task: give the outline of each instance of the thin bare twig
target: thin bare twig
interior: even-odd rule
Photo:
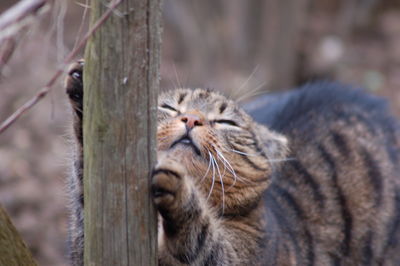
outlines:
[[[0,17],[0,44],[4,39],[8,39],[13,36],[28,25],[31,24],[32,18],[45,11],[46,3],[51,2],[48,0],[24,0],[19,2],[3,13]]]
[[[4,65],[8,62],[12,55],[14,51],[16,46],[16,42],[14,38],[10,38],[5,40],[4,41],[4,45],[0,45],[0,72],[1,74],[1,69],[3,65]]]
[[[0,30],[4,30],[4,29],[17,21],[19,21],[30,15],[37,13],[38,10],[45,5],[48,1],[46,0],[22,0],[13,6],[3,13],[0,19]]]
[[[0,75],[2,68],[6,64],[13,54],[17,45],[17,35],[25,31],[33,24],[32,22],[42,14],[49,10],[48,5],[53,0],[22,0],[14,5],[3,13],[1,14],[0,19]]]
[[[66,64],[70,63],[71,61],[83,47],[87,41],[93,34],[109,17],[113,12],[113,11],[123,0],[115,0],[109,7],[109,8],[96,22],[92,28],[88,31],[84,37],[74,49],[68,54],[64,60],[64,63],[41,90],[33,97],[20,107],[10,116],[6,120],[1,123],[0,128],[0,134],[2,133],[27,111],[30,109],[38,102],[47,95],[50,90],[59,77],[62,75]]]
[[[89,8],[89,5],[88,1],[90,0],[85,0],[85,4],[83,5],[81,5],[84,9],[81,20],[81,25],[80,23],[79,29],[78,31],[76,40],[73,48],[77,47],[80,38],[83,31],[84,26],[86,19],[87,12]],[[77,4],[79,4],[78,2]]]

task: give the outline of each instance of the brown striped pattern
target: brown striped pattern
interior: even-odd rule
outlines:
[[[158,163],[152,174],[152,188],[154,201],[160,214],[159,243],[159,265],[394,265],[400,265],[400,200],[399,173],[400,137],[398,124],[388,113],[380,99],[334,85],[319,84],[291,93],[256,111],[253,116],[260,121],[268,121],[268,127],[258,124],[234,102],[211,90],[195,89],[180,89],[164,93],[159,98],[158,123]],[[82,106],[82,83],[75,73],[81,73],[82,64],[77,64],[71,69],[66,88],[74,108],[77,149],[71,181],[72,210],[71,215],[71,257],[74,265],[82,265],[83,244],[82,145],[81,125],[83,113]]]

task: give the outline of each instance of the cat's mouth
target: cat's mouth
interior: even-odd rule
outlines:
[[[179,144],[191,147],[194,151],[196,154],[200,156],[201,154],[200,150],[193,141],[190,135],[188,134],[184,134],[183,136],[172,143],[171,148]]]

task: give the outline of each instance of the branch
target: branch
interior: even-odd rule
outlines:
[[[16,22],[21,20],[29,15],[35,14],[42,7],[43,7],[47,0],[22,0],[4,12],[0,18],[0,30],[3,30],[10,25]]]
[[[22,0],[3,13],[0,17],[0,45],[4,39],[8,39],[9,37],[14,35],[27,25],[31,23],[31,18],[46,10],[45,5],[50,0]]]
[[[8,38],[10,39],[6,39],[3,41],[4,45],[1,45],[0,43],[0,75],[1,73],[1,68],[8,62],[12,55],[15,49],[17,43],[16,42],[14,38]]]
[[[1,74],[1,69],[8,61],[11,57],[15,49],[17,43],[16,40],[16,35],[21,32],[27,29],[37,17],[41,14],[45,13],[49,9],[47,3],[53,0],[22,0],[1,14],[0,19],[0,72]]]
[[[112,2],[109,8],[87,33],[84,37],[79,43],[66,57],[63,64],[55,74],[51,78],[41,90],[33,97],[15,111],[14,113],[1,123],[0,128],[0,134],[2,133],[27,111],[31,109],[34,105],[47,95],[50,90],[54,84],[63,73],[65,67],[77,54],[83,47],[87,41],[93,34],[108,18],[112,13],[115,8],[123,1],[121,0],[116,0]]]

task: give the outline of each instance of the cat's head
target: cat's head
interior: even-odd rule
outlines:
[[[233,101],[216,92],[202,89],[178,89],[160,94],[158,101],[158,127],[157,131],[158,155],[166,152],[173,155],[187,170],[189,176],[193,177],[207,197],[217,206],[224,204],[225,212],[240,205],[246,204],[250,196],[259,196],[267,187],[270,182],[270,177],[274,167],[285,157],[287,149],[287,141],[285,137],[269,130],[265,127],[258,124]]]

